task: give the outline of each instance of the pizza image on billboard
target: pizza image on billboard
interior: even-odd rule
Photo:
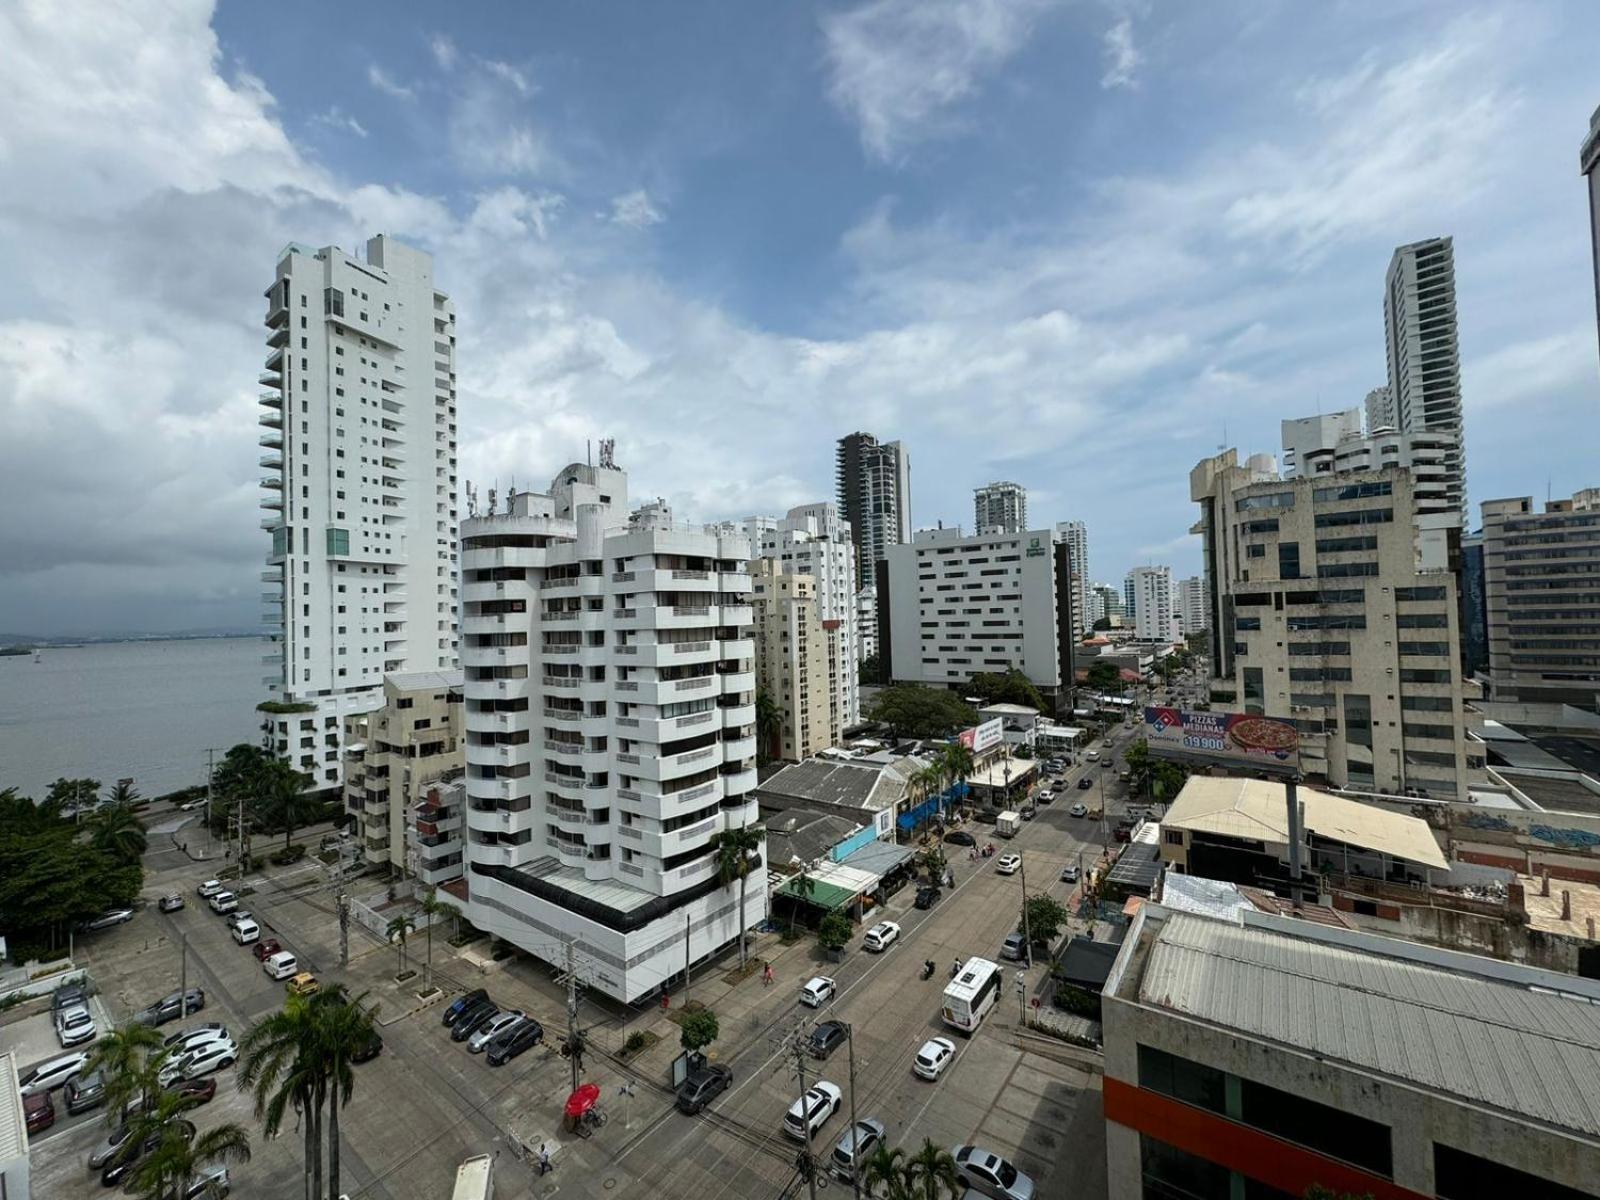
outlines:
[[[1294,766],[1298,756],[1298,730],[1287,721],[1252,714],[1195,712],[1165,707],[1147,707],[1145,711],[1146,736],[1152,750],[1166,750],[1172,754],[1263,766],[1268,764]]]

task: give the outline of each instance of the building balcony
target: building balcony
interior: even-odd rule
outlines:
[[[666,782],[703,772],[722,761],[719,745],[714,744],[671,755],[660,756],[654,747],[646,745],[641,747],[644,752],[618,753],[617,758],[623,771],[642,780]]]
[[[282,417],[274,412],[268,412],[258,415],[258,424],[273,429],[281,430],[282,426]]]
[[[720,693],[726,696],[734,696],[754,692],[756,687],[754,671],[750,670],[723,673],[718,676],[721,684]]]
[[[263,372],[258,377],[258,384],[264,387],[281,389],[283,385],[282,375],[270,372]],[[266,403],[265,395],[261,402]],[[281,395],[279,402],[281,406]]]
[[[583,715],[582,709],[545,706],[542,710],[544,718],[557,721],[567,725],[575,725],[581,722]]]
[[[277,373],[281,372],[285,356],[282,345],[278,345],[271,350],[264,364],[264,371],[272,373]]]
[[[258,403],[270,409],[281,410],[283,405],[283,397],[280,391],[267,391],[259,394]],[[281,415],[275,414],[264,414],[260,420],[265,421],[268,415],[276,416],[281,424]],[[276,383],[270,386],[278,386]]]
[[[729,740],[725,740],[722,744],[723,752],[722,761],[726,763],[741,763],[754,758],[756,754],[756,740],[754,736]]]
[[[479,602],[504,599],[514,599],[529,600],[534,595],[535,587],[529,580],[507,580],[481,581],[464,582],[462,586],[463,600],[469,602]],[[475,618],[466,618],[465,625],[469,630]],[[527,620],[527,614],[516,614],[519,620]]]
[[[471,548],[463,548],[466,561],[472,569],[486,569],[499,567],[543,569],[547,566],[547,549],[540,547],[511,547]]]
[[[281,512],[284,506],[284,502],[281,495],[274,493],[269,493],[261,498],[257,506],[264,510],[272,510]],[[269,522],[263,522],[263,528],[272,528],[281,522],[279,518],[271,518]]]
[[[544,739],[543,744],[544,753],[566,760],[574,765],[581,765],[581,760],[586,751],[584,743],[580,741],[566,741],[555,739]]]
[[[265,592],[261,593],[261,599],[264,604],[281,606],[283,602],[283,595],[281,590]]]
[[[529,698],[538,687],[537,681],[529,678],[511,679],[467,680],[464,686],[465,693],[472,698],[504,700]]]
[[[264,489],[282,490],[283,486],[283,481],[281,476],[260,477],[259,484]]]
[[[259,457],[258,462],[258,466],[265,469],[282,471],[283,467],[283,459],[281,455],[264,455]]]
[[[491,745],[473,744],[469,742],[465,747],[464,761],[470,766],[484,766],[509,767],[531,762],[532,756],[528,745],[498,744]]]
[[[727,772],[721,779],[726,796],[748,795],[753,800],[758,781],[757,771],[752,761],[746,770]]]
[[[258,444],[264,448],[281,450],[283,443],[283,436],[281,432],[276,431],[259,435]]]
[[[460,651],[460,659],[462,667],[489,666],[500,666],[527,662],[529,655],[528,646],[476,646],[471,644],[470,639],[464,639]]]

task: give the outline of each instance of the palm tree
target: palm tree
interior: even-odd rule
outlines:
[[[428,920],[425,931],[427,941],[424,980],[425,993],[431,985],[431,937],[433,925],[437,918],[456,911],[453,906],[439,899],[437,886],[430,886],[420,901],[420,910]]]
[[[138,862],[146,849],[148,841],[144,826],[126,805],[113,805],[100,810],[90,820],[90,843],[94,848],[108,853],[123,863],[131,865]]]
[[[241,1125],[228,1123],[210,1129],[194,1138],[186,1128],[169,1125],[155,1149],[136,1170],[130,1182],[135,1194],[147,1200],[169,1200],[173,1197],[187,1198],[205,1166],[214,1162],[246,1163],[251,1157],[249,1135]],[[218,1200],[227,1193],[213,1179],[199,1195],[211,1200]]]
[[[941,1188],[951,1200],[957,1200],[966,1190],[950,1153],[937,1146],[929,1139],[925,1139],[922,1148],[908,1159],[905,1169],[909,1195],[916,1200],[937,1200]]]
[[[95,1043],[83,1068],[85,1076],[99,1069],[104,1073],[108,1112],[119,1114],[136,1098],[147,1100],[159,1089],[157,1077],[160,1065],[166,1058],[161,1034],[153,1027],[130,1022],[112,1030]]]
[[[775,756],[770,751],[774,735],[779,731],[782,718],[778,707],[766,689],[757,689],[755,703],[755,721],[758,737],[758,757],[766,762]]]
[[[327,1090],[327,1064],[323,1061],[317,1014],[308,997],[288,996],[282,1009],[260,1020],[248,1031],[242,1044],[239,1081],[241,1089],[253,1092],[256,1116],[263,1121],[263,1135],[271,1140],[279,1134],[286,1114],[292,1107],[303,1126],[306,1193],[310,1200],[322,1200],[321,1118]]]
[[[937,885],[942,879],[947,861],[938,843],[927,847],[918,857],[918,865],[926,869],[930,883]]]
[[[802,868],[799,874],[795,877],[794,884],[795,905],[791,908],[790,933],[794,934],[795,914],[798,909],[798,902],[802,900],[808,900],[814,895],[816,884],[806,869]]]
[[[391,919],[386,927],[386,937],[398,945],[398,973],[404,974],[406,968],[405,954],[407,938],[410,932],[414,931],[416,924],[414,917],[409,914],[401,914]]]
[[[286,851],[291,844],[294,831],[312,816],[316,807],[315,801],[305,793],[312,781],[310,776],[297,770],[285,760],[273,759],[257,772],[255,777],[256,799],[261,809],[283,825]]]
[[[907,1179],[906,1153],[903,1149],[890,1147],[883,1142],[863,1165],[863,1178],[868,1194],[882,1200],[911,1200]]]
[[[353,1056],[367,1046],[375,1035],[374,1021],[377,1005],[366,1005],[367,992],[351,998],[343,985],[335,985],[313,997],[311,1006],[316,1015],[320,1060],[327,1074],[329,1110],[327,1149],[328,1157],[328,1196],[340,1196],[340,1149],[339,1110],[341,1104],[349,1105],[354,1089],[354,1075],[351,1069]]]
[[[141,795],[131,779],[120,779],[113,787],[108,797],[109,804],[125,808],[131,807],[134,803],[141,799]]]
[[[747,878],[751,869],[752,855],[758,863],[765,830],[756,824],[720,832],[711,842],[717,853],[718,884],[729,888],[736,880],[739,884],[739,923],[740,968],[747,965],[747,931],[745,924]]]

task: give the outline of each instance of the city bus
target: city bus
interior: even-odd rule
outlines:
[[[996,963],[974,956],[965,961],[955,979],[948,985],[943,996],[942,1018],[947,1025],[969,1035],[975,1032],[984,1017],[996,1004],[1002,981],[1002,970]]]

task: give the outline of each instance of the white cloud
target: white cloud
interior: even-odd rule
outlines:
[[[490,73],[508,84],[520,95],[525,96],[530,95],[533,89],[523,72],[511,65],[502,61],[492,60],[485,60],[483,65]]]
[[[612,223],[638,229],[661,223],[665,218],[653,202],[648,192],[642,188],[614,197],[609,218]]]
[[[821,19],[830,76],[828,91],[831,101],[858,123],[862,145],[876,159],[897,161],[911,145],[961,127],[951,108],[978,93],[984,79],[1023,47],[1039,14],[1051,5],[1051,0],[874,0],[857,8]]]
[[[368,131],[356,118],[344,112],[337,106],[333,106],[312,118],[315,123],[331,128],[352,133],[364,139],[368,136]]]
[[[1483,356],[1467,360],[1462,366],[1464,403],[1469,415],[1512,405],[1520,406],[1525,415],[1533,407],[1563,396],[1594,380],[1596,343],[1594,327],[1588,326],[1505,345]]]
[[[378,65],[373,64],[368,66],[368,82],[375,89],[394,98],[409,100],[414,99],[415,93],[413,88],[402,84],[395,80]]]
[[[1123,16],[1108,29],[1104,39],[1105,70],[1100,83],[1103,88],[1132,88],[1136,86],[1136,71],[1144,59],[1134,42],[1131,17]]]
[[[429,49],[440,70],[448,72],[455,67],[458,57],[458,51],[452,39],[448,35],[437,33],[430,36],[429,41]]]

